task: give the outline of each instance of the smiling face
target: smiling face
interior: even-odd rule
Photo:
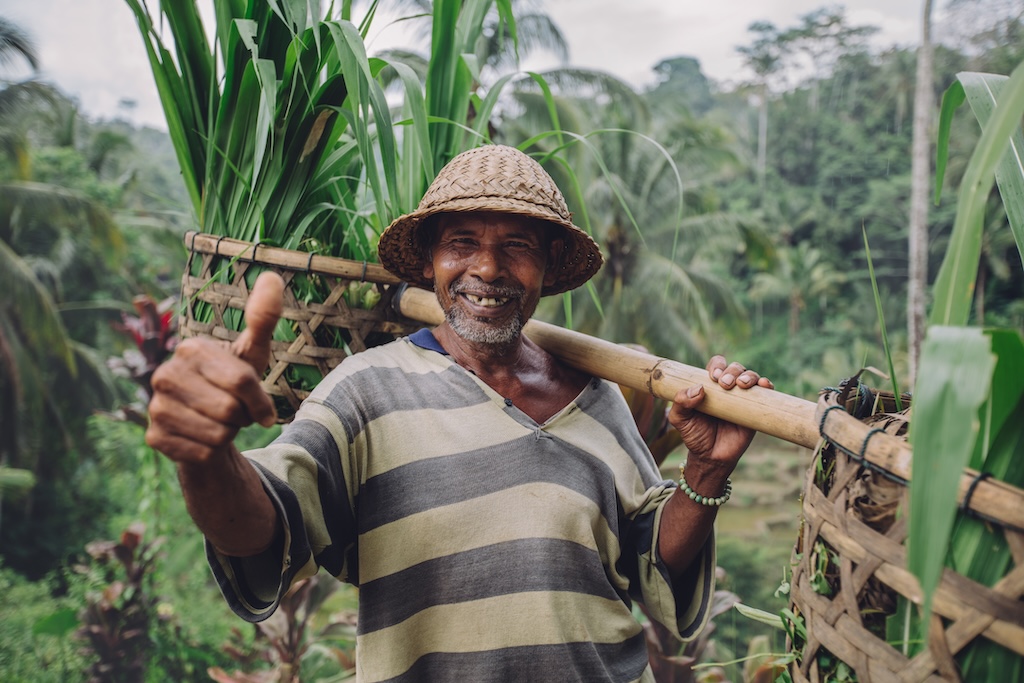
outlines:
[[[542,288],[551,284],[555,276],[546,269],[560,241],[551,239],[541,222],[523,216],[488,212],[444,214],[439,217],[429,258],[424,268],[424,276],[434,281],[434,288],[451,328],[467,342],[492,345],[507,345],[516,340],[523,327],[536,308]]]

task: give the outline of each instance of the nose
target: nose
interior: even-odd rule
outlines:
[[[503,255],[499,246],[494,244],[481,244],[474,255],[472,262],[468,270],[470,274],[478,277],[485,282],[492,282],[500,278],[504,273],[505,267]]]

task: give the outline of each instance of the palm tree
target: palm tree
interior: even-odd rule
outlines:
[[[568,307],[553,300],[546,303],[541,315],[611,341],[643,344],[654,353],[694,361],[705,355],[712,318],[732,316],[739,311],[731,288],[716,268],[720,261],[708,249],[721,235],[741,233],[734,217],[718,211],[705,183],[724,157],[730,158],[720,129],[684,115],[656,132],[646,124],[647,134],[612,128],[592,132],[576,148],[575,178],[559,167],[549,169],[563,188],[582,188],[578,201],[571,197],[579,223],[589,228],[605,254],[606,263],[588,289],[573,293]],[[617,114],[614,102],[597,113],[599,120],[614,121]],[[674,159],[687,158],[686,175],[681,174]],[[644,119],[628,118],[632,127],[640,128]],[[671,140],[666,147],[653,140]]]
[[[50,104],[55,91],[31,81],[4,83],[0,93],[0,139],[4,140],[5,173],[0,178],[0,290],[5,291],[0,306],[0,467],[10,464],[27,470],[42,480],[43,452],[69,453],[74,440],[68,425],[91,412],[93,405],[109,402],[112,390],[106,371],[94,352],[70,338],[59,309],[62,277],[84,249],[117,251],[121,236],[109,212],[76,191],[31,181],[30,155],[21,114],[39,103]],[[0,20],[0,64],[9,63],[18,55],[34,68],[39,61],[24,33],[8,22]],[[31,515],[32,495],[25,498],[25,515]],[[53,467],[60,458],[45,459]]]
[[[794,246],[779,250],[777,266],[773,271],[758,273],[754,277],[749,296],[755,301],[784,301],[789,311],[788,333],[790,339],[796,339],[801,329],[802,314],[810,300],[817,298],[824,304],[828,296],[834,293],[837,286],[845,280],[845,276],[823,258],[822,252],[804,241]]]
[[[738,47],[737,51],[744,56],[747,64],[755,73],[758,93],[758,140],[756,170],[759,185],[763,198],[767,161],[768,105],[771,78],[783,68],[788,46],[784,35],[770,22],[760,21],[752,23],[747,30],[757,36],[751,46]]]

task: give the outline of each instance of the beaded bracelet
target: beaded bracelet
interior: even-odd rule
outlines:
[[[732,490],[732,484],[731,479],[727,479],[724,491],[721,496],[713,498],[699,495],[687,484],[684,475],[684,470],[686,463],[684,462],[680,467],[680,475],[679,484],[681,491],[685,494],[692,500],[702,505],[713,507],[718,507],[722,505],[730,499]]]

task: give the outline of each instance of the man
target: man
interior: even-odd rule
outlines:
[[[415,212],[399,218],[381,235],[380,262],[408,282],[434,288],[447,317],[443,325],[348,358],[318,386],[274,444],[243,457],[231,443],[239,428],[252,422],[273,423],[273,406],[258,386],[273,327],[280,313],[281,281],[274,276],[260,278],[246,308],[247,329],[230,350],[208,340],[188,339],[155,375],[148,442],[176,462],[189,511],[207,537],[210,562],[231,608],[251,622],[268,617],[291,582],[322,568],[361,587],[357,664],[362,681],[651,680],[642,630],[631,614],[631,598],[643,601],[649,613],[686,640],[706,624],[714,579],[713,520],[729,493],[728,478],[753,433],[695,412],[704,390],[681,391],[669,416],[691,451],[680,485],[662,480],[615,385],[581,374],[543,351],[520,332],[542,296],[582,286],[601,266],[598,245],[573,224],[561,194],[537,162],[512,147],[486,146],[461,154],[442,170]],[[717,356],[708,365],[712,377],[725,389],[772,383]]]

